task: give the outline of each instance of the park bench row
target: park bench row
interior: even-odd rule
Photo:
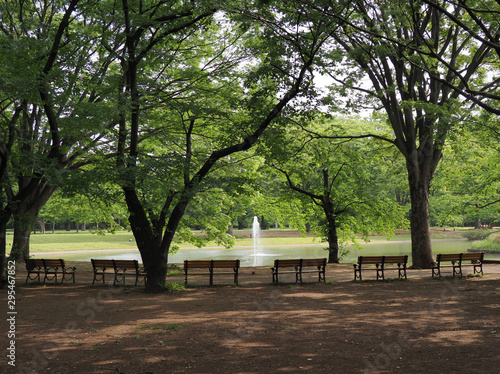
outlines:
[[[290,273],[294,273],[296,282],[302,283],[302,273],[318,272],[318,282],[325,281],[325,273],[327,261],[325,257],[321,259],[286,259],[284,260],[276,259],[272,268],[272,277],[273,283],[279,283],[279,274]],[[231,271],[217,271],[217,274],[234,274],[234,284],[238,285],[238,279],[240,264],[240,260],[186,260],[184,263],[185,284],[187,285],[188,275],[203,275],[203,273],[189,273],[193,269],[208,269],[209,275],[209,284],[213,286],[213,277],[217,269],[231,269]],[[294,269],[292,270],[281,270],[283,269]]]
[[[129,276],[135,278],[135,287],[140,282],[146,282],[147,274],[144,268],[139,267],[138,260],[109,260],[91,259],[94,275],[92,285],[97,281],[104,284],[106,275],[114,277],[113,284],[125,284],[125,279]],[[399,256],[359,256],[357,263],[353,265],[354,269],[354,280],[362,281],[362,273],[368,271],[375,271],[377,280],[385,280],[385,272],[389,270],[397,271],[398,278],[407,280],[407,273],[408,255]],[[302,274],[307,273],[317,273],[319,282],[326,282],[325,272],[327,262],[326,258],[318,259],[276,259],[272,268],[272,283],[279,283],[279,276],[286,274],[295,274],[295,283],[303,283]],[[40,283],[40,278],[43,273],[43,283],[53,280],[57,281],[59,275],[62,283],[66,280],[75,280],[76,269],[72,267],[66,267],[63,259],[29,259],[25,261],[28,274],[26,280],[36,280]],[[212,287],[215,274],[233,274],[234,284],[238,285],[238,281],[240,265],[240,260],[185,260],[184,265],[184,279],[186,286],[188,281],[188,275],[193,276],[198,275],[205,276],[208,270],[209,283]],[[463,267],[473,267],[473,274],[483,274],[482,266],[484,257],[484,252],[474,253],[438,254],[437,260],[432,267],[432,277],[436,276],[441,277],[444,269],[451,268],[453,276],[463,276]],[[195,269],[199,271],[192,272]]]
[[[111,260],[91,259],[94,275],[92,285],[97,281],[101,281],[105,284],[105,276],[109,275],[114,277],[113,285],[119,283],[124,285],[127,276],[131,276],[135,278],[135,287],[140,281],[145,283],[147,275],[144,269],[140,267],[137,260]],[[26,284],[30,280],[40,282],[43,274],[43,283],[54,280],[57,283],[59,275],[62,284],[66,280],[72,280],[75,284],[75,279],[76,267],[67,267],[63,259],[28,259],[25,261],[27,272]]]
[[[140,268],[137,260],[125,260],[91,259],[94,274],[92,285],[95,285],[95,281],[105,283],[106,276],[114,276],[113,285],[120,284],[125,284],[126,277],[130,276],[135,278],[135,286],[140,282],[145,282],[147,278],[147,272],[142,268]],[[75,283],[75,267],[66,267],[64,259],[27,259],[26,266],[28,272],[26,281],[31,280],[40,282],[41,275],[43,275],[43,282],[55,280],[56,284],[59,274],[61,277],[61,284],[66,280],[72,279]],[[296,281],[302,283],[302,274],[309,272],[318,272],[318,280],[325,282],[326,258],[318,259],[275,260],[275,264],[272,269],[273,283],[278,283],[279,274],[290,273],[294,273]],[[188,275],[202,275],[207,274],[198,272],[190,273],[194,269],[204,269],[208,270],[209,280],[209,284],[213,285],[214,274],[233,274],[234,278],[234,284],[238,285],[238,278],[240,266],[240,260],[185,260],[184,267],[185,284],[187,285]],[[293,268],[293,270],[281,270],[287,268]]]

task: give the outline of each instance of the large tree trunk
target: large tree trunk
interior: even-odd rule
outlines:
[[[434,260],[432,250],[429,215],[429,198],[430,178],[426,178],[420,170],[409,167],[408,172],[409,188],[411,201],[410,220],[411,236],[412,258],[412,264],[413,268],[430,268]]]
[[[162,240],[162,232],[163,224],[158,231],[153,227],[135,192],[131,189],[124,187],[123,189],[128,208],[131,213],[129,216],[129,222],[145,268],[147,272],[146,292],[157,293],[165,290],[165,281],[167,273],[168,255],[171,240],[169,241]]]
[[[146,292],[153,293],[157,293],[165,290],[166,279],[168,267],[168,250],[165,251],[161,249],[161,245],[156,247],[151,247],[146,250],[140,250],[144,265],[147,270],[147,279],[145,289]]]
[[[27,207],[27,203],[23,201],[20,205],[14,215],[14,232],[11,256],[17,261],[26,259],[30,257],[30,239],[31,231],[36,221],[39,211],[41,207]]]
[[[43,182],[39,187],[23,200],[19,204],[13,215],[14,217],[14,236],[11,255],[15,260],[23,260],[29,258],[30,255],[29,246],[31,231],[41,209],[59,187],[54,186],[48,186]]]
[[[14,234],[12,248],[11,253],[11,257],[17,261],[28,259],[30,255],[29,246],[31,231],[34,222],[36,217],[31,217],[31,226],[28,222],[25,215],[22,220],[16,216],[14,220]]]
[[[23,260],[29,258],[30,254],[29,250],[29,246],[31,231],[36,220],[39,210],[31,211],[26,206],[26,202],[22,202],[14,215],[14,234],[11,252],[11,257],[17,261]]]

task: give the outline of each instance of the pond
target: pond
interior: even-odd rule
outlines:
[[[271,266],[276,258],[318,258],[327,257],[327,253],[324,249],[324,244],[299,245],[263,246],[262,254],[254,255],[253,247],[235,247],[231,249],[217,248],[193,249],[183,249],[174,254],[169,256],[169,264],[182,264],[184,260],[213,259],[240,259],[242,267],[261,266]],[[344,263],[354,263],[359,255],[401,255],[408,254],[411,258],[411,241],[385,241],[367,243],[363,244],[364,250],[355,249],[348,246],[349,253],[340,260]],[[127,250],[120,251],[116,250],[111,251],[102,250],[76,253],[71,252],[52,254],[42,254],[46,258],[56,258],[63,257],[68,261],[88,261],[92,258],[101,259],[136,259],[142,262],[139,252]],[[472,242],[465,240],[455,240],[437,239],[432,241],[433,253],[447,253],[466,252]],[[497,258],[500,256],[486,254],[486,258]],[[41,255],[34,254],[35,258]]]

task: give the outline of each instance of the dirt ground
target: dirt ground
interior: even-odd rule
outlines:
[[[242,268],[239,287],[231,286],[232,277],[224,275],[215,276],[216,287],[207,287],[208,275],[189,278],[191,286],[177,292],[154,295],[145,294],[140,287],[91,286],[92,274],[89,264],[73,263],[77,268],[76,284],[25,284],[26,272],[20,263],[16,273],[15,325],[1,316],[1,373],[244,373],[497,373],[500,365],[500,265],[484,265],[484,277],[432,279],[430,270],[408,270],[408,281],[374,281],[374,272],[366,273],[364,282],[353,282],[352,265],[328,265],[325,284],[317,284],[312,274],[308,276],[304,285],[295,285],[293,278],[281,277],[282,285],[272,285],[270,268]],[[15,328],[15,367],[8,365],[10,341],[7,334]],[[182,274],[167,277],[168,282],[183,284]],[[6,290],[1,290],[2,305],[7,305]]]

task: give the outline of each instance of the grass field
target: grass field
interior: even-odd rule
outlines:
[[[65,231],[48,232],[45,234],[36,233],[31,235],[30,240],[31,240],[30,253],[60,251],[94,250],[117,249],[137,249],[132,232],[125,230],[111,234],[100,235],[87,231],[83,232]],[[313,244],[320,243],[320,239],[312,236],[303,237],[294,230],[281,230],[268,230],[262,231],[262,236],[261,240],[262,244],[268,246],[290,244],[291,242],[295,244]],[[432,230],[432,235],[434,239],[453,239],[462,238],[465,230],[470,232],[470,229],[450,229],[437,228]],[[250,236],[252,230],[236,230],[235,233],[236,240],[234,245],[240,247],[253,245],[253,240]],[[392,237],[392,240],[409,240],[411,235],[405,231]],[[10,252],[13,236],[12,232],[7,232],[7,252]],[[369,241],[376,241],[387,240],[386,236],[371,236]],[[192,248],[193,246],[188,243],[178,244],[180,248]],[[207,246],[217,246],[214,242]]]
[[[125,230],[111,234],[99,235],[88,231],[80,232],[56,231],[55,233],[49,232],[45,234],[35,233],[30,236],[30,253],[61,251],[94,250],[117,249],[136,249],[135,239],[132,233]],[[294,231],[290,230],[277,230],[282,232],[283,237],[279,236],[281,233],[276,233],[277,236],[262,238],[262,245],[277,245],[289,243],[292,237],[295,244],[308,244],[319,243],[319,239],[310,236],[304,237],[297,234],[293,235]],[[247,231],[235,232],[236,238],[236,246],[253,246],[253,239],[248,237],[243,237],[248,235]],[[13,236],[12,232],[7,234],[7,251],[9,254],[12,244]],[[176,244],[181,248],[192,248],[194,245],[187,243]],[[217,246],[214,242],[207,246]]]

